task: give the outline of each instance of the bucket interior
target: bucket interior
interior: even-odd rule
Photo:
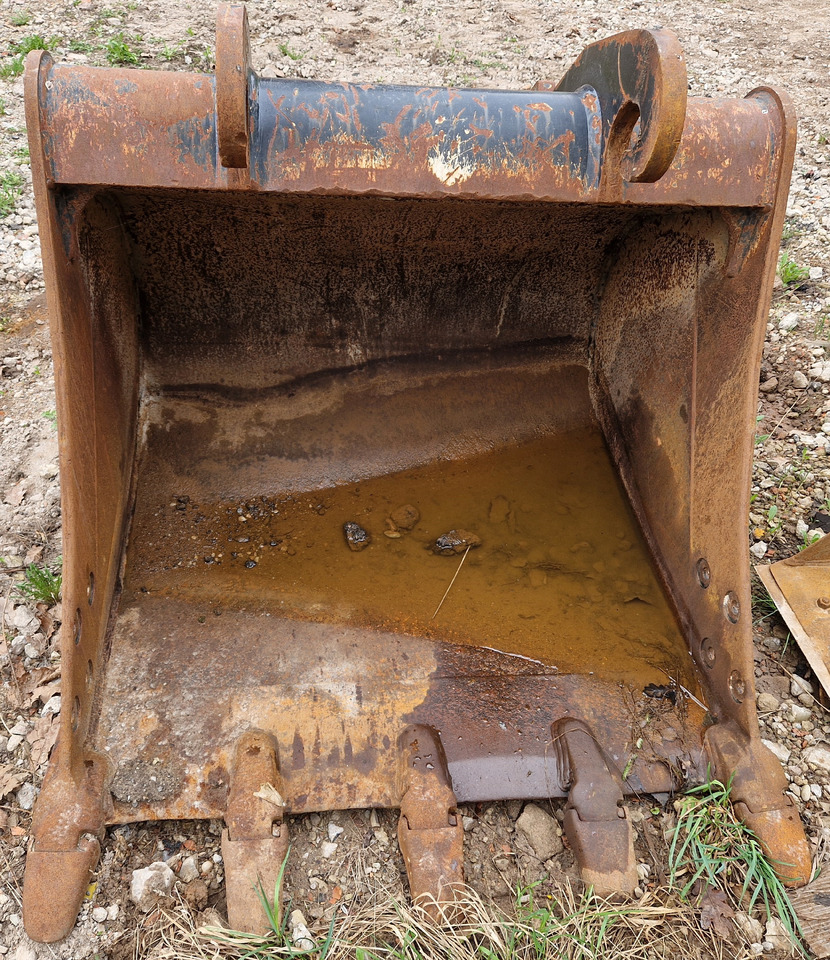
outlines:
[[[550,749],[550,722],[570,713],[589,722],[620,769],[642,752],[635,785],[654,791],[671,788],[673,762],[700,763],[701,708],[686,699],[643,700],[646,685],[683,687],[701,697],[689,650],[659,578],[600,425],[591,358],[598,304],[612,238],[655,219],[618,207],[312,196],[234,196],[122,190],[93,200],[106,216],[88,219],[85,270],[93,288],[110,266],[96,261],[101,224],[117,222],[124,236],[138,325],[136,340],[142,386],[132,516],[119,599],[92,738],[115,762],[113,819],[222,815],[234,742],[248,728],[266,729],[277,738],[290,811],[396,803],[395,742],[406,723],[428,723],[440,731],[459,801],[566,793]],[[452,531],[470,531],[481,544],[446,555],[435,551],[436,539]],[[354,522],[372,537],[366,549],[350,550],[343,530]],[[408,527],[394,522],[402,507],[414,507],[418,518]]]

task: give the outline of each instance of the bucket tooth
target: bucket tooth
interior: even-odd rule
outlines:
[[[568,717],[552,723],[551,732],[564,783],[569,789],[564,821],[565,833],[577,861],[583,881],[592,886],[598,895],[630,894],[637,884],[636,862],[633,845],[633,830],[622,805],[623,795],[619,773],[605,757],[588,725],[580,720]]]
[[[434,920],[440,920],[464,890],[463,855],[463,829],[450,779],[445,753],[438,732],[427,725],[413,725],[404,731],[398,740],[402,789],[398,837],[405,864],[413,902],[421,906]]]
[[[87,754],[77,769],[71,767],[59,744],[55,760],[45,778],[33,819],[31,843],[27,855],[22,908],[25,929],[31,938],[40,942],[56,942],[67,936],[72,929],[99,858],[109,796],[106,786],[110,767],[104,757]]]
[[[736,813],[756,835],[779,879],[787,886],[799,886],[808,882],[812,873],[811,854],[797,808],[786,792],[788,784],[779,760],[758,739],[746,737],[734,724],[726,723],[710,727],[705,736],[706,751],[711,759],[717,776],[722,782],[731,784],[730,794]]]
[[[222,854],[225,866],[225,879],[229,925],[234,929],[263,934],[270,932],[271,925],[262,900],[266,900],[274,918],[279,919],[281,891],[281,874],[288,850],[288,828],[283,819],[284,807],[281,777],[279,771],[276,741],[265,732],[252,731],[243,735],[236,744],[234,764],[222,838]]]

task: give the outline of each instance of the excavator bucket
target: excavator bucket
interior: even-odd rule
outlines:
[[[459,802],[568,796],[564,826],[584,877],[602,891],[633,889],[637,877],[624,794],[665,794],[712,772],[731,783],[733,799],[789,883],[808,879],[809,851],[779,763],[761,744],[755,710],[746,522],[760,356],[794,149],[794,116],[785,96],[763,87],[738,100],[688,99],[684,57],[671,32],[629,31],[588,47],[560,81],[527,92],[327,83],[257,77],[250,67],[245,7],[219,7],[215,75],[57,65],[41,50],[27,59],[26,107],[56,369],[64,517],[63,682],[61,732],[35,811],[23,893],[25,927],[35,940],[54,941],[71,929],[109,824],[164,818],[221,818],[230,923],[252,929],[265,922],[253,886],[273,883],[289,845],[287,814],[360,807],[401,808],[399,837],[413,893],[439,914],[464,883]]]

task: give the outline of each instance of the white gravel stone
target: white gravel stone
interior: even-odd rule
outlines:
[[[295,946],[301,950],[312,950],[314,947],[314,941],[308,928],[304,915],[299,909],[295,909],[290,915],[289,921],[291,926],[291,930],[292,940]]]
[[[330,841],[336,841],[340,835],[344,832],[344,828],[337,824],[330,822],[328,825],[328,836]]]
[[[336,852],[338,848],[337,843],[329,841],[324,841],[320,847],[321,856],[326,859],[330,859]]]
[[[830,744],[822,742],[809,747],[802,751],[802,758],[804,762],[812,766],[821,774],[825,777],[830,778]]]
[[[146,868],[133,871],[131,882],[130,899],[144,912],[150,912],[161,900],[170,896],[175,882],[175,875],[167,864],[159,861],[151,864]]]
[[[100,907],[95,907],[92,911],[92,916],[94,921],[98,923],[104,923],[108,918],[108,912],[106,908],[98,906]]]
[[[778,327],[783,332],[790,332],[798,327],[798,315],[794,312],[785,315],[779,322]]]
[[[814,688],[811,682],[796,675],[791,678],[790,688],[792,695],[797,697],[803,694],[814,694]]]
[[[198,863],[198,859],[196,855],[190,855],[183,860],[179,869],[179,878],[183,883],[188,883],[200,876],[200,872]]]
[[[764,540],[759,540],[750,547],[750,553],[758,559],[762,559],[766,554],[769,545]]]
[[[824,360],[813,363],[809,369],[810,376],[824,383],[830,383],[830,360]]]
[[[762,738],[762,742],[779,759],[782,764],[786,764],[791,756],[791,751],[783,744],[772,741]]]
[[[808,377],[801,371],[797,371],[793,374],[792,381],[793,386],[797,389],[805,389],[808,387],[809,383]]]
[[[14,955],[14,960],[37,960],[37,954],[32,944],[28,940],[19,942]]]
[[[25,810],[31,810],[37,797],[38,791],[34,784],[27,782],[21,786],[17,794],[17,801],[19,806]]]

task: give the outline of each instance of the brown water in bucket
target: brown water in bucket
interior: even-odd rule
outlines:
[[[647,555],[645,545],[621,491],[599,430],[560,433],[462,460],[442,460],[414,469],[326,489],[210,502],[147,494],[141,510],[156,519],[155,533],[135,537],[128,588],[307,620],[345,623],[485,646],[537,660],[566,672],[584,673],[637,685],[666,683],[668,676],[693,685],[688,654]],[[433,550],[436,537],[458,528],[475,533],[483,542],[469,553],[441,608],[434,613],[464,554],[443,557]],[[394,530],[386,519],[405,503],[415,506],[421,517],[412,531]],[[371,543],[358,553],[349,549],[342,528],[353,521],[370,533]]]

